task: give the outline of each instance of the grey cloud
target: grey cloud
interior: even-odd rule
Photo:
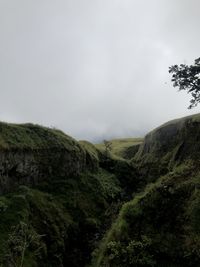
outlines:
[[[0,41],[1,45],[0,54],[0,120],[18,122],[32,122],[60,128],[69,134],[79,139],[98,140],[104,138],[134,136],[142,135],[167,120],[197,112],[198,108],[191,111],[187,110],[189,96],[183,93],[177,93],[171,84],[167,68],[172,64],[185,62],[190,64],[199,54],[200,40],[198,31],[200,24],[198,12],[200,8],[199,0],[122,0],[59,0],[55,1],[51,0],[0,0]]]

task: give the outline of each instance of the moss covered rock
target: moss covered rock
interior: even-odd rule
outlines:
[[[27,185],[34,186],[41,182],[41,181],[55,179],[58,177],[64,177],[66,178],[72,175],[75,176],[89,169],[93,169],[94,163],[87,164],[87,154],[80,144],[77,141],[58,130],[43,127],[36,125],[28,124],[20,125],[1,123],[0,126],[0,194],[14,190],[19,185]]]
[[[147,177],[149,182],[153,181],[161,175],[165,174],[176,166],[186,161],[191,160],[197,162],[200,158],[200,114],[195,115],[186,117],[168,122],[157,128],[151,132],[146,135],[144,142],[140,147],[132,162],[137,166],[138,170],[140,170],[141,175]]]

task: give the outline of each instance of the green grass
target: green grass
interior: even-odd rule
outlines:
[[[187,165],[183,164],[176,168],[171,172],[162,177],[153,184],[147,185],[143,192],[138,194],[129,202],[123,205],[117,219],[107,233],[94,254],[93,265],[95,267],[110,266],[114,267],[149,266],[166,266],[170,267],[174,266],[178,267],[199,266],[200,232],[199,222],[200,216],[200,210],[199,206],[200,200],[200,175],[196,168],[189,161]],[[136,262],[137,257],[134,258],[135,253],[141,257],[141,263]],[[131,254],[127,254],[127,250],[130,249],[130,244],[133,244]],[[146,265],[147,260],[150,262]]]
[[[99,169],[99,172],[93,173],[88,172],[76,177],[71,177],[49,181],[48,183],[44,182],[34,189],[22,186],[15,192],[0,197],[0,214],[1,218],[0,223],[0,267],[7,250],[7,242],[9,235],[12,231],[12,226],[17,226],[21,222],[29,224],[31,229],[36,233],[40,235],[44,235],[41,240],[41,245],[43,249],[41,255],[43,264],[40,263],[41,260],[36,257],[31,258],[30,255],[35,256],[30,248],[26,253],[24,267],[29,267],[38,266],[45,267],[60,266],[64,256],[70,266],[80,266],[89,259],[91,251],[95,248],[92,242],[95,235],[100,233],[104,227],[105,222],[108,223],[113,212],[109,210],[111,206],[115,209],[121,194],[121,188],[116,176],[106,171]]]
[[[78,144],[75,140],[62,132],[62,131],[41,126],[33,124],[12,124],[0,122],[0,149],[40,149],[59,148],[63,148],[71,150],[77,148]]]
[[[79,143],[91,156],[97,160],[99,160],[99,152],[96,146],[89,142],[84,140],[80,140],[82,141],[79,141]]]
[[[72,212],[72,216],[73,218],[73,213],[77,213],[79,218],[79,219],[83,219],[83,215],[90,218],[98,218],[97,213],[101,218],[102,214],[102,208],[104,209],[108,208],[108,203],[113,201],[120,196],[121,188],[117,179],[116,176],[100,168],[97,173],[93,173],[87,172],[75,178],[77,179],[72,178],[56,180],[52,181],[52,183],[45,184],[40,186],[40,190],[47,190],[55,196],[58,201],[61,201],[66,208]]]
[[[115,139],[109,140],[111,143],[111,154],[115,155],[115,156],[123,158],[125,153],[127,149],[133,146],[141,144],[143,142],[143,138],[123,138],[119,139]],[[105,145],[102,143],[94,145],[101,151],[105,151]]]
[[[175,125],[178,127],[176,128],[181,128],[184,124],[185,122],[190,120],[194,122],[200,122],[200,113],[196,114],[195,114],[180,118],[172,120],[171,120],[157,127],[147,134],[151,134],[154,133],[158,130],[167,126],[171,125]]]
[[[168,141],[158,154],[145,152],[149,157],[144,159],[136,172],[135,167],[125,156],[129,150],[131,156],[143,142],[142,138],[111,139],[111,153],[105,154],[105,147],[103,143],[94,145],[86,141],[77,142],[72,138],[57,130],[31,124],[18,125],[14,124],[0,123],[0,149],[36,149],[53,149],[53,163],[41,156],[41,163],[48,165],[56,164],[56,170],[50,178],[45,180],[32,189],[22,187],[17,191],[0,197],[0,244],[0,263],[6,252],[6,242],[12,226],[16,226],[22,221],[31,224],[31,229],[43,236],[41,242],[43,249],[41,259],[36,258],[30,249],[26,255],[25,267],[41,266],[42,267],[61,266],[63,262],[70,266],[88,266],[91,258],[91,252],[95,250],[94,255],[94,267],[110,266],[115,267],[143,266],[197,267],[200,260],[200,225],[200,176],[198,164],[199,155],[198,140],[198,128],[190,129],[170,146]],[[83,161],[96,168],[85,169],[80,175],[59,175],[60,161],[56,162],[53,148],[63,148],[73,152],[82,151]],[[174,165],[175,157],[180,149],[182,138],[187,146],[186,154],[188,150],[190,155]],[[193,122],[199,122],[200,114],[173,121],[160,127],[163,127],[171,123],[181,127],[183,122],[189,118]],[[165,135],[160,140],[152,135],[149,142],[157,147],[163,140],[168,140]],[[103,236],[105,237],[96,251],[97,244]],[[163,167],[167,166],[166,171],[161,173]],[[134,196],[130,202],[127,196]],[[136,191],[139,187],[143,192]],[[76,162],[73,158],[71,163]],[[123,201],[128,201],[125,205]],[[107,234],[103,235],[107,229]],[[152,166],[156,168],[151,170]]]
[[[17,192],[0,197],[1,204],[4,204],[4,208],[0,211],[1,218],[0,223],[0,264],[3,262],[8,251],[8,243],[9,235],[12,231],[12,227],[16,227],[22,222],[26,224],[38,234],[43,236],[39,245],[42,249],[41,251],[43,259],[43,266],[54,266],[53,261],[57,260],[55,255],[64,250],[64,238],[63,233],[67,234],[69,226],[73,224],[70,216],[61,203],[57,201],[49,194],[45,193],[22,186]],[[31,247],[26,250],[24,267],[29,267],[38,266],[37,262],[41,260],[32,251]],[[48,265],[48,258],[52,259],[52,265]],[[29,258],[31,252],[32,257]],[[6,262],[3,266],[7,266]]]

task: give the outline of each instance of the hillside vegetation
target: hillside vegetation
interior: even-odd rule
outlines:
[[[58,129],[48,128],[33,124],[11,124],[0,122],[0,148],[3,149],[41,149],[64,148],[73,150],[77,148],[77,142],[73,138],[68,136]]]
[[[138,149],[140,144],[143,142],[143,138],[123,138],[119,139],[113,139],[108,141],[111,143],[111,148],[110,152],[115,156],[123,158],[128,159],[132,158],[134,156]],[[104,151],[105,151],[105,147],[104,143],[99,143],[101,144],[95,144],[95,145],[99,150]]]
[[[60,131],[31,124],[18,125],[14,124],[0,123],[0,138],[1,142],[0,153],[0,211],[1,215],[0,226],[0,266],[7,267],[21,266],[26,267],[86,266],[91,260],[91,254],[105,231],[111,224],[127,194],[126,184],[124,180],[125,175],[133,175],[132,166],[120,160],[115,161],[98,150],[89,142],[78,142]]]
[[[0,266],[5,267],[138,267],[200,267],[200,170],[199,166],[200,156],[200,114],[167,122],[146,135],[144,139],[122,139],[112,140],[111,152],[106,151],[103,144],[94,145],[86,141],[77,141],[58,130],[30,124],[21,125],[0,123],[0,234]]]
[[[145,266],[170,267],[191,266],[196,267],[200,266],[200,234],[199,230],[200,216],[200,170],[199,166],[200,154],[200,127],[199,114],[181,119],[168,122],[150,133],[146,137],[138,152],[132,160],[140,175],[144,180],[144,190],[134,196],[132,200],[123,205],[116,220],[103,238],[97,250],[93,260],[93,266],[110,266],[114,267]]]

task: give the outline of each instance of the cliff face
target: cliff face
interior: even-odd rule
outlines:
[[[4,193],[6,192],[13,191],[17,186],[22,185],[36,186],[41,182],[46,181],[60,177],[65,177],[66,179],[71,175],[75,176],[86,170],[85,158],[85,154],[81,149],[77,152],[70,152],[65,149],[55,148],[57,149],[39,150],[21,150],[11,151],[13,150],[5,151],[0,151],[0,193]]]
[[[14,190],[18,185],[25,185],[34,186],[41,182],[50,180],[52,179],[65,178],[72,176],[76,176],[87,170],[98,168],[92,161],[87,162],[87,152],[78,142],[63,133],[59,131],[38,126],[29,124],[25,125],[19,125],[1,124],[0,127],[0,194]]]
[[[21,252],[16,253],[21,235],[22,230],[26,230],[28,236],[32,235],[37,239],[25,252],[24,267],[84,267],[88,266],[99,267],[107,266],[112,267],[155,267],[159,266],[174,267],[200,267],[200,169],[199,165],[200,155],[200,114],[169,122],[149,133],[142,144],[138,147],[126,147],[127,157],[121,158],[114,156],[110,153],[105,153],[90,143],[85,141],[78,142],[60,131],[30,124],[18,125],[0,123],[0,244],[0,264],[4,267],[20,266]],[[36,246],[40,248],[39,253],[35,253]]]
[[[192,160],[197,162],[200,158],[200,114],[189,116],[184,118],[171,121],[159,127],[146,135],[144,142],[140,147],[138,151],[133,160],[136,164],[140,170],[142,174],[148,176],[150,180],[156,178],[160,175],[162,175],[173,169],[173,167],[188,160]]]
[[[60,131],[30,124],[20,125],[0,123],[0,244],[0,266],[6,267],[21,266],[22,250],[24,237],[34,236],[35,240],[26,250],[23,267],[62,267],[66,266],[83,267],[90,262],[92,252],[97,241],[110,223],[118,209],[125,190],[118,179],[124,177],[124,173],[128,166],[128,162],[121,174],[117,171],[113,172],[104,162],[110,160],[88,142],[78,142]],[[119,166],[120,162],[112,160],[112,166]],[[35,254],[36,248],[42,248]]]
[[[145,137],[145,139],[133,161],[139,172],[140,177],[146,187],[129,202],[123,205],[115,222],[104,238],[94,259],[94,266],[127,267],[138,266],[145,267],[149,266],[186,267],[196,267],[200,266],[200,218],[200,168],[199,164],[200,156],[200,114],[177,120],[171,121],[154,130]]]

